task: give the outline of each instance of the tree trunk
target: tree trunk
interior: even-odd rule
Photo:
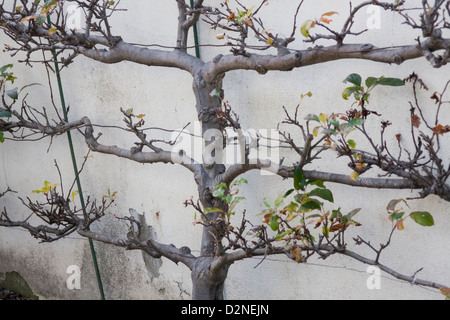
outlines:
[[[193,285],[192,296],[192,300],[224,300],[224,282],[227,276],[229,264],[220,264],[215,266],[221,258],[215,257],[199,257],[196,262],[192,270],[191,276]]]
[[[226,212],[228,208],[226,203],[213,196],[213,189],[220,182],[217,177],[225,171],[225,165],[219,160],[221,155],[216,153],[221,151],[223,147],[224,128],[221,124],[217,112],[221,106],[223,96],[222,83],[223,75],[211,77],[199,71],[194,78],[193,88],[196,98],[196,107],[198,115],[198,119],[202,124],[202,134],[205,140],[205,148],[203,152],[203,160],[199,172],[195,177],[198,188],[199,196],[203,208],[219,208]],[[215,223],[222,213],[215,212],[207,214],[202,237],[201,254],[192,270],[193,292],[193,299],[208,300],[223,299],[223,289],[229,265],[218,263],[222,258],[218,249],[222,240],[223,234],[220,230],[220,224]]]

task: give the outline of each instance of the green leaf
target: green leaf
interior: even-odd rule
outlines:
[[[316,196],[321,198],[330,202],[334,202],[333,196],[331,191],[327,189],[323,189],[317,188],[308,193],[308,196]]]
[[[234,181],[230,184],[230,188],[231,188],[238,185],[244,184],[248,184],[248,181],[244,178],[238,178],[240,179],[232,180]]]
[[[347,125],[347,128],[356,126],[361,125],[364,123],[364,119],[362,118],[355,118],[351,120],[350,120]]]
[[[303,172],[302,168],[299,166],[295,168],[294,175],[294,187],[296,190],[303,189],[305,189],[304,188],[306,184],[306,179]]]
[[[230,206],[234,206],[233,207],[238,203],[243,200],[245,200],[245,197],[241,196],[239,196],[234,198],[233,198],[230,204]]]
[[[271,206],[266,197],[265,199],[264,197],[263,201],[264,205],[268,208],[272,207]]]
[[[274,204],[275,208],[277,208],[283,203],[283,199],[284,199],[283,195],[279,195],[275,201],[274,200]]]
[[[233,198],[232,196],[228,194],[229,195],[226,195],[223,199],[227,204],[231,204]]]
[[[338,208],[337,210],[332,210],[332,216],[330,216],[334,219],[343,217],[342,216],[342,214],[340,210],[342,209]]]
[[[343,91],[342,96],[345,100],[348,100],[348,97],[355,93],[361,93],[363,90],[363,88],[359,86],[355,85],[356,86],[348,87]]]
[[[219,184],[214,187],[214,190],[217,190],[221,188],[226,188],[226,186],[227,186],[225,182],[223,182]]]
[[[298,203],[291,201],[291,203],[285,207],[284,208],[283,210],[286,211],[293,213],[296,212],[296,211],[298,207]]]
[[[325,188],[324,182],[320,180],[309,180],[308,179],[307,184],[314,185],[320,188]]]
[[[294,200],[301,204],[303,202],[304,196],[303,194],[297,194],[294,196]]]
[[[2,66],[0,69],[0,75],[4,76],[5,71],[9,68],[12,68],[13,66],[13,64],[9,64]]]
[[[419,211],[415,211],[410,214],[410,217],[417,223],[423,226],[430,226],[434,225],[434,220],[432,216],[429,212]]]
[[[309,121],[313,121],[320,122],[320,120],[318,116],[314,114],[309,114],[303,119]]]
[[[335,129],[327,128],[325,129],[320,133],[325,134],[333,134],[333,135],[337,133],[337,131]]]
[[[213,191],[213,196],[221,199],[226,201],[226,194],[225,196],[226,189],[226,185],[225,183],[221,183],[221,184],[216,185]]]
[[[349,139],[347,142],[347,143],[351,149],[355,149],[356,147],[356,143],[353,139]]]
[[[311,210],[320,209],[323,204],[319,201],[315,199],[309,199],[309,200],[300,206],[299,211],[304,212],[302,211],[307,211]]]
[[[289,230],[286,231],[278,234],[275,238],[275,242],[276,241],[280,240],[287,235],[292,233],[293,231],[289,229]]]
[[[3,143],[4,141],[4,135],[2,131],[0,131],[0,143]]]
[[[289,196],[295,189],[290,189],[287,191],[286,192],[283,197],[285,198]]]
[[[271,216],[269,220],[269,224],[272,230],[275,231],[279,228],[278,216],[275,214],[271,215]]]
[[[361,209],[362,208],[358,208],[356,209],[355,209],[351,211],[346,215],[344,216],[349,220],[351,220],[353,216],[355,216]]]
[[[360,75],[355,73],[353,73],[348,76],[347,77],[344,81],[344,83],[349,82],[354,84],[359,87],[361,87],[362,79]]]
[[[377,84],[378,80],[377,78],[373,77],[368,77],[365,81],[366,86],[369,88]]]
[[[394,213],[390,215],[390,218],[393,220],[397,220],[401,218],[402,218],[405,212],[396,212],[398,213]]]
[[[404,86],[405,84],[401,79],[395,78],[387,78],[381,77],[377,80],[377,84],[379,85],[392,86]]]
[[[336,120],[332,119],[331,121],[330,119],[330,124],[336,127],[337,128],[339,128],[340,124],[338,120]]]
[[[4,111],[0,111],[0,117],[5,117],[9,118],[11,117],[11,113],[9,111],[3,110]]]
[[[6,91],[6,94],[11,98],[15,100],[19,99],[18,98],[18,89],[16,86],[16,88]]]

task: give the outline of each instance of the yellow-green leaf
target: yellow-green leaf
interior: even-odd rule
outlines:
[[[42,188],[35,190],[32,191],[32,193],[47,193],[52,189],[56,188],[59,184],[50,184],[52,183],[48,181],[44,181],[44,186]]]
[[[304,37],[308,37],[310,29],[314,27],[315,26],[315,22],[312,20],[306,20],[302,25],[300,29],[301,32]]]
[[[355,181],[356,180],[359,178],[359,173],[357,171],[353,171],[350,176],[351,180]]]
[[[326,123],[328,118],[328,115],[326,115],[322,113],[319,115],[319,119],[322,123]]]
[[[403,224],[404,219],[403,218],[399,218],[401,219],[398,219],[396,225],[398,230],[404,230],[404,222]]]
[[[356,143],[353,139],[349,139],[347,142],[350,148],[355,149],[356,147]]]
[[[75,197],[78,193],[78,190],[77,189],[76,191],[72,192],[71,196],[72,194],[72,202],[73,202]]]

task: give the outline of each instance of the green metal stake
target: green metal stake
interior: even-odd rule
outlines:
[[[194,24],[193,29],[194,37],[195,49],[196,57],[199,58],[200,58],[200,53],[199,42],[198,35],[197,24]],[[194,8],[194,0],[192,0],[190,1],[191,7],[193,10]]]
[[[75,156],[75,153],[72,140],[71,133],[69,130],[67,133],[73,167],[75,173],[78,191],[79,197],[81,203],[84,216],[86,218],[87,216],[84,198],[81,184],[78,173],[78,168]],[[67,123],[68,121],[67,109],[66,107],[60,74],[59,64],[58,66],[56,51],[52,50],[55,69],[59,91],[63,113],[64,119]],[[96,276],[101,297],[102,300],[105,300],[105,297],[102,283],[97,260],[95,251],[93,243],[93,239],[89,238],[89,244],[91,253],[93,260]],[[50,26],[51,24],[50,17],[47,15],[47,21]]]
[[[85,218],[87,215],[85,209],[85,204],[82,189],[81,183],[78,174],[78,169],[74,151],[72,139],[70,130],[67,134],[70,149],[74,172],[75,172],[78,191],[79,196]],[[60,71],[55,50],[52,50],[55,68],[59,91],[63,112],[64,120],[68,122],[67,108],[66,107],[60,74]],[[105,301],[105,297],[102,283],[97,260],[93,243],[93,240],[89,238],[89,243],[92,256],[99,289],[100,291],[101,299]],[[197,25],[195,24],[193,27],[194,38],[196,58],[200,58],[200,53],[199,46]],[[47,20],[48,24],[51,25],[50,17],[48,15]],[[191,0],[191,7],[194,8],[194,0]]]

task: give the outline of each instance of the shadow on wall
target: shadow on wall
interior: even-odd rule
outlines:
[[[23,277],[16,271],[11,271],[13,272],[0,273],[0,288],[8,289],[7,295],[11,295],[10,291],[11,292],[18,294],[24,298],[32,300],[38,300],[39,298],[35,296],[31,288]]]

